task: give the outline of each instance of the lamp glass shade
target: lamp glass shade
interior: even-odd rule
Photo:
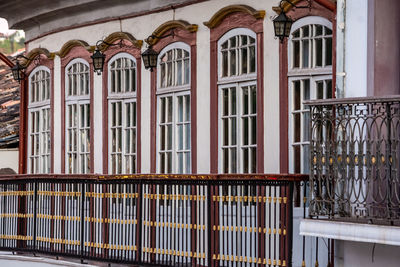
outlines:
[[[142,56],[143,63],[146,69],[150,69],[151,70],[157,66],[157,63],[158,53],[155,51],[150,47],[145,51],[143,52],[141,56]]]
[[[19,63],[18,61],[11,69],[13,76],[14,80],[19,81],[23,80],[24,79],[24,75],[23,70],[24,69]]]
[[[92,63],[93,65],[94,71],[98,74],[100,74],[103,70],[104,63],[105,59],[105,55],[98,50],[96,49],[94,53],[91,57],[93,61]]]
[[[292,24],[293,24],[293,22],[290,18],[286,16],[286,14],[282,11],[279,16],[274,19],[273,21],[275,33],[275,36],[279,38],[282,41],[285,37],[289,37]]]

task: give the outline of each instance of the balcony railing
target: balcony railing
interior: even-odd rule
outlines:
[[[305,102],[310,106],[311,115],[310,126],[311,131],[310,154],[310,186],[311,196],[309,212],[311,216],[322,216],[329,219],[350,220],[369,223],[398,225],[400,221],[400,142],[400,96],[380,98],[354,98],[330,100],[317,100]]]
[[[292,228],[292,202],[293,184],[308,179],[303,175],[140,175],[118,176],[74,175],[20,175],[0,178],[0,250],[25,251],[48,254],[79,257],[82,261],[86,259],[136,264],[200,266],[254,266],[258,264],[273,266],[291,266]]]

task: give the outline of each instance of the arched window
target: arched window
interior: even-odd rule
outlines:
[[[157,170],[161,173],[191,173],[191,127],[190,84],[190,47],[184,43],[178,42],[167,46],[160,53],[158,60],[157,105],[158,109],[157,120]]]
[[[219,99],[219,152],[220,172],[225,173],[252,173],[256,172],[257,164],[257,90],[256,57],[256,35],[252,30],[241,28],[236,28],[224,34],[218,42],[219,56],[218,54],[219,77],[218,81]]]
[[[310,16],[298,20],[293,24],[289,42],[289,63],[288,73],[289,79],[289,153],[290,172],[299,173],[309,173],[309,167],[308,156],[309,152],[309,111],[305,105],[303,105],[303,101],[313,99],[324,99],[331,98],[333,93],[332,88],[332,23],[322,17]]]
[[[29,76],[29,84],[28,125],[28,173],[49,173],[51,165],[50,160],[51,139],[50,132],[50,94],[51,90],[50,85],[50,71],[47,67],[42,66],[35,68]]]
[[[136,173],[137,165],[137,113],[136,96],[137,82],[136,59],[132,56],[126,53],[120,53],[111,58],[108,64],[108,91],[109,141],[109,153],[108,157],[109,161],[109,172],[114,174],[129,173]]]
[[[66,156],[66,173],[90,173],[90,97],[89,74],[89,64],[82,59],[74,59],[66,66],[65,89],[65,98],[66,114],[65,112],[66,146],[65,150]]]

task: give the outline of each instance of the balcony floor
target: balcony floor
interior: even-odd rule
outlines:
[[[342,240],[383,244],[390,245],[400,246],[400,227],[396,226],[387,226],[367,224],[343,222],[311,219],[305,219],[300,221],[300,235],[320,237]]]

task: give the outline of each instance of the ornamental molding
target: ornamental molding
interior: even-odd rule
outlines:
[[[149,45],[155,45],[162,37],[166,32],[173,29],[178,28],[185,30],[192,33],[197,32],[198,28],[198,25],[194,24],[190,24],[186,21],[182,20],[172,20],[167,22],[166,22],[161,25],[154,31],[150,37],[145,40]]]
[[[76,40],[71,40],[65,43],[59,51],[54,54],[58,55],[61,58],[63,58],[69,53],[72,48],[80,46],[84,48],[89,51],[90,46],[89,45],[87,42],[80,40],[78,40],[74,39]]]
[[[126,40],[130,42],[133,46],[139,49],[141,49],[143,42],[142,40],[138,40],[131,35],[130,33],[124,32],[114,32],[107,36],[103,41],[107,43],[102,43],[99,47],[99,49],[103,52],[109,48],[111,46],[107,44],[112,44],[119,40]]]
[[[216,27],[221,23],[224,18],[233,13],[238,12],[246,13],[252,16],[256,19],[264,19],[266,12],[263,10],[256,10],[253,8],[249,6],[245,5],[231,5],[221,9],[213,15],[211,19],[209,21],[202,23],[206,26],[211,29],[215,28]]]
[[[42,55],[46,56],[49,59],[54,59],[55,55],[55,53],[50,53],[47,49],[43,48],[36,48],[32,50],[26,55],[27,60],[26,58],[21,64],[23,67],[28,67],[32,61],[33,61]]]
[[[287,2],[285,0],[282,4],[283,11],[286,13],[287,12],[293,8],[293,6]],[[272,7],[272,10],[276,12],[279,15],[281,12],[281,8],[279,6],[276,6]],[[302,1],[304,0],[291,0],[291,2],[295,5],[296,5]]]

